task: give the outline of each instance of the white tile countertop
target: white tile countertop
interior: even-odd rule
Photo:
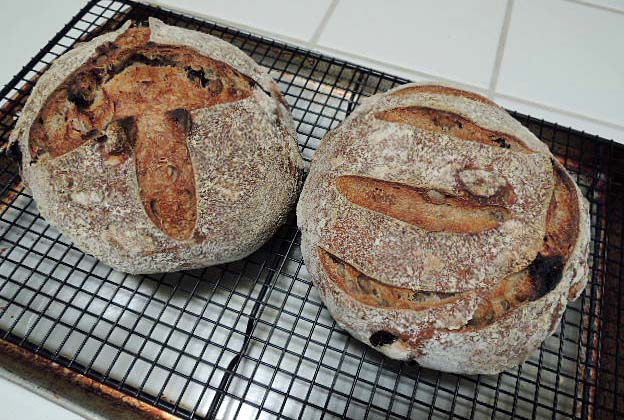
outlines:
[[[471,2],[446,0],[395,0],[391,2],[376,0],[265,0],[261,2],[238,0],[164,0],[151,2],[298,45],[414,80],[440,80],[454,82],[486,95],[505,107],[624,143],[624,0],[476,0]],[[51,2],[28,0],[12,1],[0,0],[1,87],[87,2],[83,0],[62,0]],[[4,407],[15,407],[15,413],[23,412],[25,405],[46,407],[50,403],[12,383],[0,381],[0,403]],[[62,408],[29,411],[29,418],[71,418]]]

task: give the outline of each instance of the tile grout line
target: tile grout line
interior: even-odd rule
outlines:
[[[328,7],[315,31],[311,37],[308,42],[309,47],[312,48],[316,47],[318,41],[322,33],[327,25],[335,10],[340,0],[332,0],[331,4]]]
[[[387,72],[386,68],[407,73],[411,75],[436,81],[448,82],[460,86],[466,87],[479,92],[486,92],[487,88],[482,87],[466,83],[420,71],[376,59],[358,54],[330,47],[322,46],[317,46],[316,51],[324,54],[329,53],[333,53],[338,54],[337,58],[345,58],[349,59],[362,60],[366,62],[363,66],[372,68],[374,71],[383,72]],[[383,70],[378,68],[373,67],[373,65],[378,65],[386,67]]]
[[[507,0],[504,17],[496,53],[494,65],[490,82],[487,93],[487,96],[491,99],[497,87],[501,67],[506,45],[514,2],[514,0]]]
[[[565,115],[597,124],[620,130],[624,130],[624,125],[619,124],[580,114],[574,112],[540,103],[531,100],[518,97],[511,95],[499,93],[495,93],[494,96],[522,103],[549,111]]]
[[[358,59],[367,62],[362,66],[369,67],[375,71],[388,72],[388,69],[400,71],[418,77],[428,78],[433,81],[449,82],[460,87],[464,87],[480,93],[486,93],[487,89],[480,87],[460,82],[455,80],[433,75],[408,68],[373,59],[363,56],[328,47],[322,47],[322,50],[316,50],[322,54],[331,53],[339,54],[335,58],[348,59]],[[589,122],[620,130],[624,130],[624,125],[618,124],[566,110],[519,97],[511,95],[494,92],[492,97],[498,97],[522,103],[548,111],[565,115]],[[374,67],[375,64],[381,65],[386,68],[381,70]]]
[[[622,10],[614,8],[608,6],[604,6],[597,4],[592,3],[581,0],[564,0],[568,2],[579,4],[584,6],[596,9],[614,13],[619,14],[624,14],[624,10]]]

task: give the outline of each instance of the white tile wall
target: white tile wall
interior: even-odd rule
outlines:
[[[411,68],[394,65],[380,60],[347,52],[329,47],[325,47],[317,45],[311,48],[315,51],[328,56],[340,58],[349,62],[380,71],[416,82],[435,81],[438,77],[420,72],[416,72]],[[470,89],[484,93],[485,89],[480,88],[473,86],[469,86]]]
[[[265,33],[277,35],[292,41],[305,43],[312,38],[332,0],[267,0],[257,1],[235,0],[183,0],[167,1],[151,1],[153,2],[197,14],[209,16],[224,22],[231,23]]]
[[[522,0],[514,2],[509,32],[495,92],[528,100],[612,124],[624,124],[624,15],[611,12],[577,3],[557,0]]]
[[[318,41],[318,45],[367,57],[397,66],[448,79],[456,80],[486,89],[490,81],[502,25],[506,2],[498,0],[482,0],[478,2],[459,2],[452,0],[396,0],[391,2],[375,0],[340,0]]]

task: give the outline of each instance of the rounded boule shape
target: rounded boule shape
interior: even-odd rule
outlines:
[[[569,174],[538,139],[500,107],[480,95],[447,85],[409,84],[366,99],[343,123],[326,135],[314,157],[297,208],[298,224],[302,233],[302,253],[313,282],[334,319],[353,336],[390,357],[415,361],[425,367],[465,374],[493,374],[523,362],[556,329],[568,302],[576,299],[585,288],[588,273],[589,213],[581,193]]]
[[[22,157],[22,178],[31,190],[41,215],[83,250],[116,269],[131,273],[165,272],[202,267],[240,259],[258,249],[285,220],[302,183],[303,162],[298,152],[294,122],[276,85],[266,71],[235,46],[207,34],[168,25],[150,17],[148,27],[125,26],[81,44],[57,59],[37,82],[10,137],[10,143],[18,142]]]

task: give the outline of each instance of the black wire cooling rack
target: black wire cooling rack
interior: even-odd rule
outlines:
[[[0,161],[0,334],[3,339],[182,418],[382,418],[391,419],[578,418],[622,418],[624,414],[624,359],[618,343],[623,343],[623,212],[624,148],[613,142],[516,113],[512,114],[548,144],[573,175],[592,206],[591,280],[582,298],[568,307],[559,330],[526,363],[496,376],[460,376],[423,369],[414,364],[393,361],[359,343],[335,325],[312,285],[299,249],[300,238],[293,215],[275,237],[259,251],[242,261],[204,269],[162,275],[132,276],[116,272],[77,249],[39,216],[29,192],[20,183],[17,168],[6,158]],[[34,82],[53,60],[79,42],[119,26],[128,19],[141,21],[153,15],[168,23],[208,32],[235,44],[268,69],[279,84],[296,118],[301,153],[308,163],[324,134],[345,118],[361,98],[406,82],[402,79],[231,28],[129,1],[90,1],[0,92],[0,137],[5,141]]]

